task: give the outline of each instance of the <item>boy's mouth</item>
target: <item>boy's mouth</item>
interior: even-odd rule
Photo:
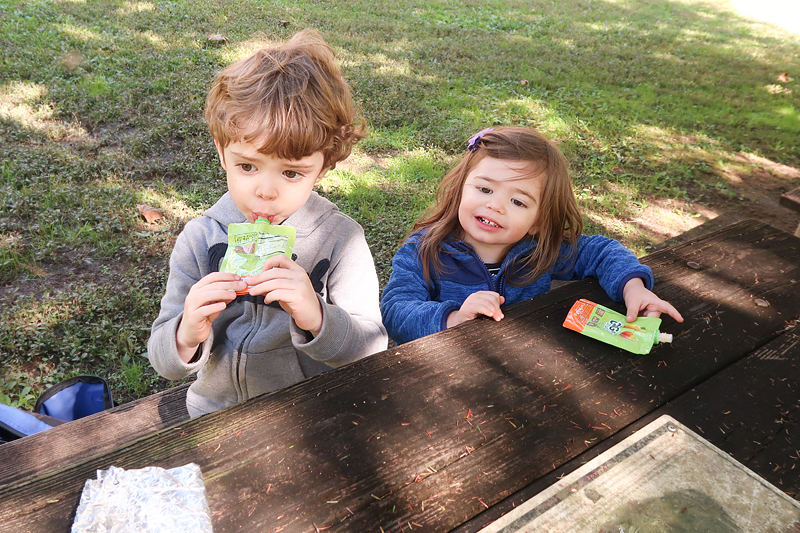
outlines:
[[[259,219],[264,219],[268,220],[271,225],[274,221],[276,215],[269,215],[261,213],[254,213],[256,212],[252,213],[253,218],[253,222],[257,221]]]
[[[479,216],[478,215],[477,220],[483,224],[493,227],[495,227],[500,228],[501,226],[495,222],[485,218]]]

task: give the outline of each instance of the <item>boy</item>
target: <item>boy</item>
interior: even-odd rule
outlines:
[[[314,30],[305,30],[281,46],[261,50],[221,71],[207,97],[205,116],[227,178],[228,192],[200,218],[190,221],[177,239],[170,261],[170,273],[159,316],[153,324],[147,355],[158,374],[175,381],[197,371],[199,376],[187,392],[187,410],[192,417],[221,409],[387,348],[387,335],[380,318],[378,281],[372,257],[360,226],[312,190],[326,172],[348,156],[354,143],[364,137],[363,128],[356,127],[353,100],[331,49]],[[258,217],[297,228],[294,260],[281,255],[269,259],[261,273],[246,279],[218,269],[227,248],[227,226],[232,223],[254,222]]]

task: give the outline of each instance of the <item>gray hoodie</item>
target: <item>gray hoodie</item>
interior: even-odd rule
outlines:
[[[200,347],[200,355],[187,364],[182,361],[177,353],[176,332],[183,313],[184,300],[191,287],[204,276],[216,270],[227,246],[227,228],[229,224],[248,222],[227,193],[201,217],[190,221],[178,237],[170,259],[170,272],[159,315],[153,324],[148,346],[148,357],[155,370],[166,379],[178,380],[198,371],[198,376],[187,392],[187,409],[192,417],[222,409],[266,392],[291,385],[306,378],[359,359],[387,348],[387,337],[379,309],[379,286],[372,257],[360,225],[339,211],[333,203],[313,192],[306,203],[282,224],[298,229],[294,249],[297,263],[309,273],[323,311],[323,326],[316,338],[297,327],[292,318],[275,303],[264,305],[262,297],[240,296],[225,309],[213,323],[211,335]]]

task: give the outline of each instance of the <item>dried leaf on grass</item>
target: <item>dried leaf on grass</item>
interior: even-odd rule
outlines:
[[[146,204],[137,204],[136,207],[141,215],[148,223],[152,223],[159,219],[164,218],[163,212]]]
[[[221,34],[213,34],[215,35],[210,35],[207,39],[208,44],[217,45],[226,44],[228,41],[227,37],[226,37]]]
[[[791,79],[786,71],[778,75],[777,80],[777,81],[787,83],[792,80]]]

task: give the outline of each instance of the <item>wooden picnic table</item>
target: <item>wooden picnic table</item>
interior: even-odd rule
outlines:
[[[475,531],[659,415],[668,413],[795,499],[800,493],[798,363],[800,359],[800,335],[795,321],[800,315],[800,238],[750,219],[713,231],[642,258],[655,272],[658,294],[675,305],[686,319],[682,325],[666,316],[661,330],[675,334],[674,343],[656,346],[648,356],[633,355],[561,327],[568,310],[581,297],[618,309],[593,279],[570,283],[535,299],[508,308],[502,321],[479,319],[387,351],[211,415],[189,420],[182,405],[185,386],[0,446],[0,532],[56,532],[69,531],[85,481],[112,465],[127,469],[155,466],[170,468],[196,462],[203,471],[215,531],[300,532]]]

